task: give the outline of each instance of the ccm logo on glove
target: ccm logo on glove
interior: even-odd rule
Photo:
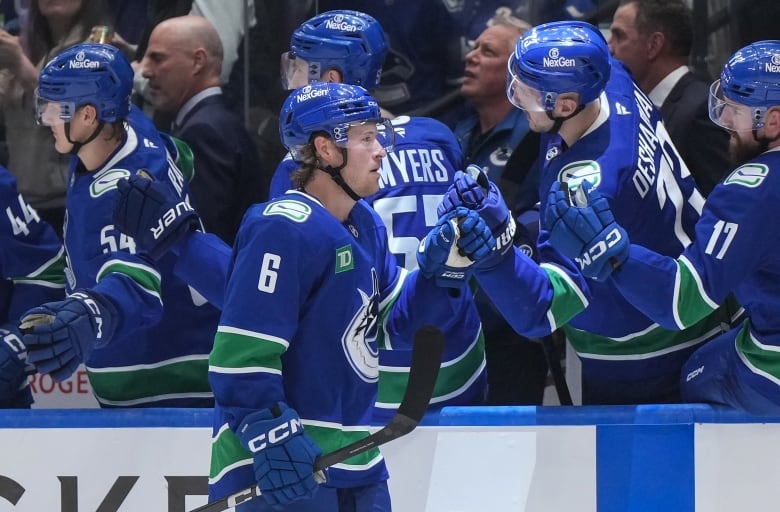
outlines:
[[[299,418],[294,418],[289,421],[281,424],[271,429],[267,433],[263,433],[249,440],[247,443],[249,450],[253,453],[261,451],[267,447],[281,442],[304,429]]]
[[[80,299],[87,307],[94,316],[95,323],[97,328],[96,339],[101,339],[103,334],[102,332],[103,320],[100,309],[97,304],[89,295],[80,292],[76,292],[71,295],[71,297]]]
[[[168,227],[179,217],[185,212],[194,210],[191,205],[184,201],[178,203],[166,211],[159,220],[157,226],[150,228],[151,231],[155,240],[159,239],[163,232]]]
[[[583,253],[581,257],[576,257],[575,260],[580,266],[581,270],[595,262],[607,251],[607,249],[612,247],[622,240],[622,236],[618,228],[613,228],[606,236],[604,239],[597,242],[584,253]]]

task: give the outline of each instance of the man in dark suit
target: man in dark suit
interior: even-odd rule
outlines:
[[[612,55],[624,63],[639,86],[660,109],[664,123],[674,144],[689,168],[701,192],[706,196],[730,168],[728,153],[728,134],[709,119],[708,100],[710,82],[694,74],[687,66],[693,40],[692,14],[684,0],[622,0],[613,17],[609,45]]]
[[[195,172],[191,185],[194,205],[199,212],[207,231],[214,233],[228,243],[232,244],[245,211],[252,204],[266,200],[272,167],[276,162],[262,162],[257,153],[256,148],[240,118],[224,104],[222,94],[220,76],[222,61],[222,47],[218,33],[209,20],[199,16],[180,16],[161,21],[152,31],[142,63],[142,75],[149,80],[149,97],[156,110],[176,114],[171,133],[188,143],[193,151]]]

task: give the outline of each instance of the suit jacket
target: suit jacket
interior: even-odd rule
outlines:
[[[691,172],[700,191],[706,196],[731,168],[728,152],[728,133],[712,122],[709,117],[708,107],[709,83],[691,72],[687,72],[681,78],[670,92],[660,109],[663,120],[673,142]]]
[[[200,215],[207,231],[216,234],[231,246],[246,209],[252,204],[266,201],[272,170],[267,162],[261,162],[256,147],[238,115],[226,107],[221,94],[205,98],[194,106],[172,133],[189,144],[193,152],[195,173],[190,185],[194,204]]]

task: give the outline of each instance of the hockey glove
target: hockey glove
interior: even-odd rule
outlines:
[[[200,228],[200,218],[189,203],[172,198],[170,194],[166,194],[165,185],[146,178],[139,174],[117,183],[119,197],[113,215],[113,223],[119,230],[133,238],[138,246],[145,251],[155,260],[160,259],[189,232]]]
[[[417,254],[418,267],[425,278],[434,278],[437,286],[457,288],[464,286],[471,276],[474,262],[470,257],[483,257],[492,251],[495,241],[481,218],[473,211],[463,207],[459,207],[441,217],[419,246]],[[463,244],[466,248],[462,250],[459,245],[464,234],[466,238]],[[461,232],[461,225],[469,231]]]
[[[93,348],[98,348],[108,343],[113,335],[116,325],[117,311],[110,301],[95,292],[78,291],[70,295],[63,301],[51,302],[27,311],[22,317],[20,328],[24,334],[23,339],[28,351],[28,359],[40,373],[50,374],[57,381],[63,381],[75,372],[80,363],[86,361]]]
[[[496,250],[492,257],[494,261],[483,261],[479,267],[483,269],[488,268],[497,262],[512,246],[516,228],[514,219],[501,194],[496,185],[489,181],[486,173],[476,165],[468,165],[466,172],[460,171],[456,172],[454,182],[448,190],[438,208],[437,213],[441,216],[459,206],[463,206],[476,211],[484,220],[496,241]]]
[[[295,410],[281,402],[272,408],[254,412],[248,415],[239,426],[237,434],[243,446],[253,454],[255,478],[265,500],[271,505],[285,505],[298,500],[312,499],[318,489],[318,482],[315,478],[313,467],[315,460],[322,452],[304,431],[299,417]]]
[[[544,216],[545,225],[550,234],[550,243],[562,253],[577,262],[584,276],[604,282],[628,257],[630,241],[626,232],[620,225],[616,223],[608,202],[589,182],[583,181],[574,193],[574,201],[577,205],[570,204],[572,200],[566,185],[554,181],[549,194],[547,206]]]
[[[32,367],[27,367],[27,353],[18,331],[14,326],[7,324],[0,327],[0,407],[4,408],[21,407],[27,407],[33,402],[29,386],[25,386],[25,380],[32,372]]]

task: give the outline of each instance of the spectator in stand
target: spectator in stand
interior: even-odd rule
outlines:
[[[155,111],[148,97],[147,81],[142,75],[141,61],[146,53],[151,33],[159,23],[170,18],[188,15],[201,16],[209,20],[215,27],[222,44],[223,51],[222,64],[220,72],[220,84],[228,83],[233,68],[239,57],[238,48],[244,36],[245,18],[244,1],[204,0],[147,0],[146,28],[135,48],[134,57],[130,60],[135,72],[134,81],[134,101],[138,104],[154,119],[156,125],[163,131],[168,131],[173,120],[168,113]],[[247,0],[248,18],[245,23],[250,27],[255,26],[254,7],[254,0]],[[123,45],[116,45],[124,50]]]
[[[185,141],[192,148],[195,165],[195,174],[191,182],[193,201],[197,207],[207,231],[214,233],[231,245],[245,211],[250,205],[266,200],[271,171],[259,157],[255,146],[239,117],[225,105],[222,97],[220,73],[222,65],[222,44],[215,28],[209,20],[200,16],[181,16],[167,19],[158,24],[152,32],[142,64],[143,76],[149,80],[149,96],[156,110],[176,115],[171,134]]]
[[[28,22],[23,28],[22,39],[0,29],[0,110],[6,130],[6,139],[9,150],[9,168],[16,178],[19,190],[42,217],[61,235],[64,218],[66,181],[69,156],[58,154],[51,143],[49,130],[36,125],[34,117],[30,114],[35,108],[33,91],[37,85],[39,71],[47,61],[62,50],[87,39],[93,26],[103,24],[105,11],[102,0],[32,0],[28,14]]]
[[[501,18],[492,23],[482,32],[475,42],[474,48],[466,55],[466,62],[461,93],[468,101],[470,112],[457,122],[454,130],[463,148],[467,163],[474,163],[480,165],[492,181],[496,183],[507,201],[517,213],[530,209],[538,202],[538,170],[531,170],[529,165],[524,169],[515,169],[508,177],[505,172],[505,166],[515,149],[523,142],[523,149],[533,155],[528,164],[532,164],[538,151],[539,136],[529,129],[528,121],[522,111],[515,109],[506,96],[506,64],[517,40],[531,26],[521,21],[514,22]],[[520,176],[522,182],[512,181]]]
[[[609,45],[612,55],[624,63],[641,89],[659,109],[668,132],[702,194],[706,196],[730,168],[727,148],[728,133],[710,120],[707,106],[709,81],[694,74],[687,65],[693,42],[692,12],[684,0],[621,0],[612,22]]]
[[[538,200],[539,174],[535,162],[539,146],[539,135],[530,131],[528,121],[523,112],[513,106],[506,96],[506,84],[507,62],[513,51],[517,41],[530,26],[523,20],[493,19],[476,40],[473,49],[467,54],[461,94],[467,101],[472,111],[455,125],[455,132],[464,151],[466,163],[479,165],[499,187],[508,204],[518,206],[516,213],[533,209]],[[488,403],[496,405],[542,404],[548,366],[540,344],[531,342],[513,330],[482,291],[477,291],[476,300],[485,333],[488,383]],[[512,174],[526,176],[522,183],[515,183],[505,178],[505,166],[514,150],[526,152],[529,168]],[[534,246],[535,238],[526,241],[529,248]],[[538,214],[534,214],[531,222],[538,222]]]

